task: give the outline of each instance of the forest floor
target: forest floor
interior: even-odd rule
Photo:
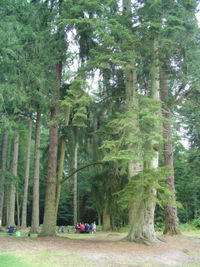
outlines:
[[[164,236],[166,242],[152,245],[150,246],[127,242],[119,242],[124,234],[116,233],[104,233],[76,235],[74,234],[63,234],[60,236],[53,238],[16,237],[14,236],[0,236],[0,265],[2,267],[23,266],[30,267],[85,267],[138,267],[143,266],[147,267],[188,266],[196,267],[200,265],[200,231],[189,234],[177,236]],[[10,258],[15,257],[21,260],[21,264],[10,265],[6,259]],[[1,258],[5,256],[4,264]]]

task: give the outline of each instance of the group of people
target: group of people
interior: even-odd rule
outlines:
[[[81,224],[77,223],[75,225],[75,233],[96,233],[96,222],[91,223],[90,225],[87,223],[79,223]]]

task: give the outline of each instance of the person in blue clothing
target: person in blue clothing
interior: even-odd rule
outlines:
[[[85,225],[85,230],[84,228],[85,232],[85,233],[89,233],[89,224],[87,222]]]

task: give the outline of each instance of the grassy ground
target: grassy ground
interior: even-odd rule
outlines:
[[[127,248],[132,245],[125,245],[123,242],[115,243],[115,248],[119,246],[119,254],[113,255],[112,247],[114,245],[112,237],[116,235],[120,238],[126,235],[128,233],[107,233],[99,232],[95,234],[76,234],[72,233],[57,234],[61,239],[57,240],[58,246],[53,250],[51,245],[48,248],[48,244],[54,244],[54,240],[48,240],[47,238],[45,245],[43,239],[36,239],[37,235],[31,235],[31,238],[28,238],[27,234],[21,234],[21,237],[26,237],[25,239],[14,236],[16,235],[10,236],[6,233],[0,233],[0,242],[5,242],[0,251],[0,267],[76,267],[97,267],[101,266],[106,267],[124,267],[128,266],[139,267],[139,266],[146,267],[168,266],[166,265],[154,265],[155,254],[152,250],[152,258],[147,259],[142,256],[140,260],[125,256],[124,258],[120,257],[122,253],[127,253]],[[81,254],[77,253],[76,246],[87,246],[91,242],[99,248],[102,246],[101,239],[104,245],[107,244],[107,250],[102,250],[103,255],[92,255],[95,257],[85,257],[83,253]],[[199,230],[186,229],[182,232],[185,237],[179,244],[182,245],[189,236],[189,239],[195,237],[193,245],[199,245],[200,234]],[[200,262],[196,263],[198,260],[196,253],[194,259],[195,264],[183,264],[169,265],[175,267],[200,267]],[[130,256],[134,253],[137,255],[137,249],[139,253],[141,244],[133,247]],[[75,247],[70,250],[66,245],[67,238],[71,240],[69,243]],[[177,235],[172,242],[176,242],[179,238]],[[143,247],[144,251],[150,253],[150,250]],[[180,247],[178,251],[183,251],[183,247]],[[170,250],[167,247],[166,251],[168,254]],[[189,253],[186,249],[183,253]],[[177,247],[175,245],[171,248]],[[38,242],[34,241],[38,240]]]

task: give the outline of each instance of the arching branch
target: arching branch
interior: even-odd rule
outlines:
[[[70,174],[59,182],[61,184],[62,184],[72,176],[76,173],[85,168],[96,165],[101,164],[103,164],[103,162],[94,162],[96,163],[91,163],[81,167],[75,170]]]

